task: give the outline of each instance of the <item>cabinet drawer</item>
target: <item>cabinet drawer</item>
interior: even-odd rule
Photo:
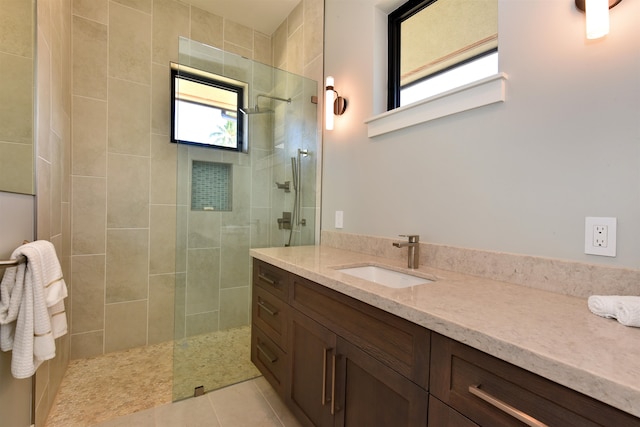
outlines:
[[[430,388],[433,395],[481,426],[520,426],[525,425],[520,419],[528,417],[549,426],[575,427],[600,426],[640,426],[640,420],[628,414],[589,397],[463,344],[433,333],[431,355],[431,379]]]
[[[262,288],[275,295],[284,301],[288,299],[290,273],[279,268],[254,258],[253,269],[253,283],[257,286]]]
[[[280,396],[284,397],[286,382],[286,354],[254,324],[251,330],[251,360],[274,388]]]
[[[298,276],[292,275],[291,282],[291,306],[324,325],[391,368],[410,379],[424,389],[428,389],[430,335],[429,331],[415,324]]]
[[[252,319],[253,323],[257,326],[282,349],[286,352],[288,316],[288,304],[260,287],[256,286],[253,290]]]

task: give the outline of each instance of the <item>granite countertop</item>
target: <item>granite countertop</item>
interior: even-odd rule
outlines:
[[[639,417],[640,411],[640,328],[625,327],[612,319],[605,319],[592,314],[588,309],[586,299],[425,267],[414,270],[414,274],[436,279],[435,282],[402,289],[393,289],[336,271],[336,267],[364,265],[381,265],[407,272],[404,262],[323,246],[303,246],[276,248],[252,249],[251,256],[350,296],[473,347]]]

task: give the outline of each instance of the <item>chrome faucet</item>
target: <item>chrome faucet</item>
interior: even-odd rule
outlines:
[[[413,269],[417,269],[419,266],[419,235],[400,235],[400,237],[407,237],[409,242],[396,242],[392,245],[399,248],[408,247],[408,268]]]

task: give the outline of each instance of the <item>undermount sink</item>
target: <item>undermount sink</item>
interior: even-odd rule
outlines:
[[[431,280],[378,266],[369,265],[365,266],[340,268],[337,271],[376,283],[385,286],[392,288],[402,288],[414,286],[434,282]]]

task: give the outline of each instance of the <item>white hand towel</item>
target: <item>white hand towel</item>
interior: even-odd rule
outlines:
[[[625,326],[640,327],[640,296],[638,297],[629,297],[619,302],[616,314],[616,317],[619,322]]]
[[[593,295],[588,298],[588,306],[591,312],[599,316],[607,318],[616,318],[617,307],[619,302],[630,297],[622,296],[613,296]]]

